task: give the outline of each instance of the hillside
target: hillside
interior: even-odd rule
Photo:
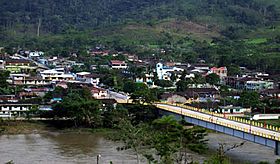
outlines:
[[[36,34],[39,23],[41,33],[61,33],[68,29],[74,28],[79,30],[92,29],[99,27],[106,27],[129,22],[137,22],[152,25],[161,20],[173,18],[190,21],[221,29],[221,30],[229,26],[248,27],[265,26],[275,24],[279,18],[279,2],[275,0],[263,1],[265,0],[139,0],[90,0],[69,0],[63,1],[47,0],[15,0],[11,1],[7,0],[2,0],[0,3],[1,8],[0,13],[0,25],[3,30],[11,30],[22,33],[31,33]]]
[[[279,53],[280,33],[280,2],[276,0],[67,0],[63,1],[51,0],[15,0],[11,1],[4,0],[0,2],[0,45],[6,47],[6,52],[12,52],[19,48],[32,49],[39,49],[45,51],[47,55],[66,55],[73,51],[84,54],[85,50],[100,44],[112,49],[128,51],[143,56],[155,54],[164,59],[191,62],[195,62],[199,59],[204,59],[216,65],[228,65],[235,64],[248,67],[252,69],[262,70],[276,73],[280,71],[280,57]],[[166,49],[166,54],[160,54],[159,49]]]

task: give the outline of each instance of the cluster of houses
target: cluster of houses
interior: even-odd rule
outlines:
[[[105,65],[91,65],[88,72],[79,72],[73,73],[72,69],[76,66],[80,67],[85,65],[83,63],[61,57],[43,57],[44,53],[40,51],[21,51],[13,56],[6,56],[0,59],[0,70],[6,70],[10,72],[10,76],[8,80],[9,84],[15,86],[21,86],[22,89],[14,95],[0,95],[0,117],[10,117],[14,115],[20,116],[20,113],[31,109],[37,103],[20,103],[20,100],[27,100],[33,98],[44,96],[47,92],[51,91],[56,87],[67,88],[69,83],[79,85],[87,86],[90,90],[94,98],[103,100],[106,103],[116,103],[115,99],[122,97],[128,97],[119,93],[113,93],[107,89],[102,88],[101,79],[105,76],[96,71],[97,67],[101,67],[105,68],[118,70],[125,74],[131,74],[129,67],[141,67],[144,71],[140,76],[136,76],[133,80],[138,83],[144,83],[151,87],[159,87],[155,85],[155,79],[172,81],[174,85],[184,77],[186,79],[193,79],[198,74],[204,77],[213,73],[219,76],[220,80],[220,84],[224,84],[236,90],[250,90],[257,91],[264,97],[268,97],[280,98],[280,92],[279,87],[271,78],[268,74],[254,73],[245,73],[240,76],[228,76],[228,71],[226,67],[217,67],[211,66],[202,62],[196,64],[182,63],[166,62],[149,58],[140,60],[137,55],[125,53],[121,53],[127,60],[109,60]],[[199,107],[223,113],[234,114],[238,114],[250,111],[250,109],[240,107],[228,106],[217,106],[221,96],[218,86],[206,84],[201,84],[191,85],[183,92],[166,92],[161,95],[161,101],[173,103],[191,103]],[[105,56],[112,55],[116,57],[120,54],[119,52],[112,54],[109,50],[93,49],[88,52],[92,57],[101,56]],[[54,97],[52,102],[62,101],[60,97]],[[42,109],[51,109],[46,107],[44,103]],[[232,97],[239,99],[238,94]]]

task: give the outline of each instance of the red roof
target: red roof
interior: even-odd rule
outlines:
[[[124,64],[125,62],[126,61],[115,60],[111,60],[110,63],[113,64]]]
[[[226,67],[222,67],[216,68],[218,67],[212,67],[211,70],[227,70],[227,68]]]

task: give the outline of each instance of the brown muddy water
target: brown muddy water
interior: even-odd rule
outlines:
[[[11,160],[16,164],[37,163],[55,164],[74,163],[88,163],[97,164],[97,155],[101,153],[101,157],[99,160],[99,164],[107,163],[109,164],[111,160],[114,164],[123,164],[136,163],[135,156],[132,151],[117,151],[117,147],[121,145],[107,140],[100,134],[89,134],[67,133],[52,133],[45,134],[36,134],[4,135],[0,136],[0,164],[5,163]],[[145,163],[144,161],[141,162]]]
[[[82,163],[97,164],[97,155],[101,153],[101,157],[99,160],[99,164],[109,164],[111,160],[113,164],[136,164],[136,157],[134,153],[128,150],[124,151],[117,151],[117,147],[119,147],[120,143],[113,142],[109,140],[105,139],[104,135],[100,134],[84,133],[61,133],[51,132],[44,134],[28,134],[6,135],[0,135],[0,164],[5,163],[12,160],[15,164],[27,164],[31,163],[34,164],[38,163],[47,164]],[[257,163],[260,161],[268,161],[273,164],[276,159],[280,158],[280,156],[273,155],[273,150],[257,144],[247,142],[242,146],[227,153],[233,161],[233,163],[245,163],[245,161],[252,163]],[[209,152],[213,152],[217,148],[219,143],[227,143],[228,145],[241,143],[243,140],[223,134],[215,133],[210,133],[208,137]],[[207,157],[197,154],[189,152],[193,160],[202,163]],[[141,163],[148,163],[142,157]]]

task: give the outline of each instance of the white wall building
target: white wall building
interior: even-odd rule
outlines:
[[[179,71],[183,72],[184,70],[184,69],[176,67],[171,67],[165,66],[161,63],[157,63],[159,64],[156,64],[156,72],[159,80],[170,80],[171,74],[171,72]]]
[[[0,104],[0,117],[5,117],[20,116],[25,112],[29,111],[32,108],[33,104],[13,104],[7,103],[9,104],[2,103],[4,104]]]
[[[41,76],[43,80],[59,81],[68,81],[73,80],[76,78],[71,74],[66,74],[63,72],[55,70],[51,69],[53,70],[45,70],[41,72],[40,73]]]

